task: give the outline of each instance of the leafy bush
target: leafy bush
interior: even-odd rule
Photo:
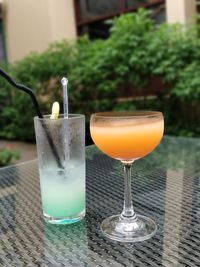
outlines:
[[[135,109],[140,108],[157,109],[164,112],[166,124],[166,132],[171,134],[200,135],[200,130],[197,126],[200,121],[200,111],[198,105],[200,98],[200,49],[199,26],[189,27],[178,25],[170,25],[164,24],[157,27],[154,22],[149,16],[149,12],[142,9],[135,13],[127,14],[113,20],[111,30],[110,37],[106,40],[91,41],[85,36],[72,43],[65,41],[53,44],[43,53],[34,53],[12,65],[7,66],[9,73],[19,82],[33,88],[40,104],[43,113],[50,113],[52,102],[56,100],[62,103],[62,93],[60,82],[61,76],[67,76],[69,80],[69,104],[70,112],[83,113],[89,117],[91,112],[116,109]],[[29,97],[22,92],[17,91],[0,79],[0,109],[1,115],[0,120],[1,126],[0,137],[27,140],[34,140],[33,118],[35,112]],[[163,82],[162,88],[158,88],[158,97],[150,101],[145,98],[141,101],[135,101],[124,103],[118,103],[118,97],[125,95],[132,96],[146,94],[153,77],[160,77]]]
[[[14,151],[9,149],[3,148],[5,149],[1,149],[0,152],[0,167],[1,167],[5,166],[9,164],[14,160],[19,159],[20,155],[18,151]]]

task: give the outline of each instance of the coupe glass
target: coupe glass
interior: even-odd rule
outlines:
[[[122,162],[124,169],[125,178],[124,195],[124,206],[121,214],[109,217],[104,220],[101,225],[101,229],[105,236],[113,240],[124,242],[133,242],[146,240],[153,236],[156,232],[157,227],[155,222],[149,218],[135,213],[132,205],[131,188],[131,167],[134,161],[145,156],[155,149],[160,142],[162,138],[164,130],[164,120],[161,112],[153,111],[136,111],[134,112],[105,112],[92,114],[90,121],[90,130],[93,141],[100,150],[109,156]]]

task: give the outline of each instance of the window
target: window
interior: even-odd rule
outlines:
[[[143,0],[126,0],[125,3],[125,7],[128,8],[133,8],[137,6],[141,6],[139,5],[144,4],[149,2],[151,1]]]
[[[4,34],[3,27],[2,14],[2,10],[0,5],[0,63],[5,62],[6,58],[5,47],[5,43]]]
[[[74,0],[76,19],[77,29],[78,35],[88,34],[90,39],[103,38],[107,38],[109,35],[109,25],[105,24],[105,20],[118,16],[124,13],[132,12],[136,11],[140,7],[149,8],[153,11],[152,15],[155,19],[157,24],[165,21],[165,0],[105,0],[100,0],[96,1],[92,0]]]
[[[79,3],[80,4],[81,18],[82,21],[89,19],[96,18],[103,15],[107,15],[118,12],[118,1],[114,0],[108,0],[110,1],[104,0],[99,1],[89,0],[80,0]]]

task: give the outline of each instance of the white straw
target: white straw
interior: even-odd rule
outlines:
[[[63,88],[63,105],[64,117],[67,118],[68,118],[68,88],[67,90],[68,79],[64,77],[61,79],[61,83]]]

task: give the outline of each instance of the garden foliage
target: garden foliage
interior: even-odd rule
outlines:
[[[144,108],[153,109],[158,109],[164,112],[166,124],[166,133],[186,135],[200,135],[200,109],[198,105],[200,98],[200,47],[199,26],[187,27],[179,25],[170,25],[164,24],[157,26],[150,17],[148,11],[141,9],[136,13],[124,15],[106,23],[112,23],[110,37],[106,40],[100,40],[90,41],[87,36],[81,37],[75,42],[69,42],[65,41],[53,44],[43,53],[33,53],[12,65],[8,65],[6,69],[17,81],[30,87],[34,90],[44,114],[50,113],[52,104],[56,99],[62,104],[62,93],[60,82],[61,76],[67,76],[69,80],[69,108],[71,112],[87,114],[87,119],[92,112],[108,110]],[[0,123],[1,127],[0,138],[34,140],[33,118],[35,111],[29,97],[13,88],[0,78]],[[118,98],[128,91],[130,97],[134,97],[135,93],[139,91],[144,92],[154,76],[159,77],[163,83],[156,98],[152,100],[145,98],[141,101],[135,101],[118,103]]]

